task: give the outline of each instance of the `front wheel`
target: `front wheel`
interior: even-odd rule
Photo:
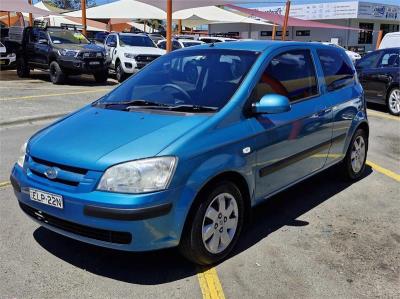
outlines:
[[[126,79],[126,75],[121,64],[122,63],[118,63],[117,67],[116,68],[116,75],[117,81],[121,83]]]
[[[344,173],[345,177],[351,180],[357,180],[361,178],[364,172],[366,165],[367,154],[368,148],[368,137],[366,132],[362,129],[358,129],[354,135],[352,139],[351,143],[347,152],[345,158],[342,163],[342,169]]]
[[[29,77],[30,73],[30,69],[26,61],[23,57],[19,57],[17,60],[17,73],[18,77],[22,78],[26,78]]]
[[[60,84],[64,83],[66,77],[64,73],[59,65],[56,61],[52,61],[49,68],[50,74],[50,78],[53,84]]]
[[[181,253],[191,261],[201,265],[207,265],[216,263],[226,257],[231,251],[235,245],[241,232],[244,220],[244,204],[242,194],[235,184],[228,182],[222,182],[204,192],[194,208],[195,213],[188,215],[193,219],[189,219],[181,240],[180,249]]]
[[[388,96],[387,103],[388,109],[391,115],[400,116],[400,89],[396,87],[396,88],[391,89]]]

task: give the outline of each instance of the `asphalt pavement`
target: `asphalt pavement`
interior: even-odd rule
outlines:
[[[30,136],[62,115],[91,102],[116,86],[112,79],[106,86],[96,85],[91,77],[73,78],[64,86],[53,86],[45,74],[38,73],[28,80],[19,80],[12,71],[0,72],[0,298],[203,298],[395,298],[399,296],[400,267],[400,119],[388,115],[383,107],[373,106],[369,109],[371,132],[367,171],[361,181],[351,184],[340,179],[334,168],[276,196],[255,209],[253,220],[244,232],[236,250],[227,260],[212,268],[199,268],[184,260],[175,249],[146,253],[128,253],[100,248],[63,237],[40,227],[25,216],[20,210],[8,181],[10,170],[18,155],[19,146]]]

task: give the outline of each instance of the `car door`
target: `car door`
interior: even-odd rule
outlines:
[[[323,168],[325,164],[331,142],[332,132],[332,110],[329,102],[321,99],[320,86],[315,67],[314,58],[310,49],[304,48],[289,48],[273,54],[268,63],[258,83],[252,92],[251,99],[253,103],[259,101],[265,94],[275,93],[287,96],[291,103],[291,111],[277,114],[264,114],[253,117],[252,124],[256,133],[256,139],[257,163],[255,171],[256,191],[256,198],[259,200],[280,190]]]
[[[117,42],[117,38],[115,34],[109,34],[105,42],[105,49],[109,58],[110,59],[112,68],[116,67],[115,66],[116,56],[117,49],[116,51]]]
[[[380,102],[380,97],[378,96],[378,92],[380,88],[379,72],[382,71],[377,67],[379,59],[382,57],[383,51],[376,51],[368,54],[358,62],[356,66],[359,78],[364,90],[366,99],[373,102]]]
[[[35,46],[39,39],[39,29],[37,28],[27,28],[27,34],[25,46],[26,48],[26,56],[29,64],[33,64],[36,65],[39,61],[39,59],[35,52]]]
[[[379,99],[381,99],[382,103],[386,103],[386,97],[388,89],[393,79],[393,74],[398,73],[399,71],[399,60],[400,52],[399,48],[391,48],[393,49],[388,49],[384,51],[378,62],[377,67],[376,74],[374,78],[376,86],[376,94]]]
[[[35,55],[37,59],[37,63],[38,63],[44,67],[48,66],[48,59],[50,48],[48,33],[40,29],[37,43],[35,43]]]

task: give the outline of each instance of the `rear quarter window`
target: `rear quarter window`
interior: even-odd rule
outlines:
[[[345,52],[331,49],[318,49],[317,52],[322,68],[326,84],[328,91],[333,91],[355,83],[355,72]]]

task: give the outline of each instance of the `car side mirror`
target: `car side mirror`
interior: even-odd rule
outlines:
[[[48,44],[48,40],[46,39],[39,39],[38,42],[40,44]]]
[[[259,102],[253,104],[252,109],[253,113],[256,114],[275,114],[287,112],[291,110],[291,107],[289,99],[285,96],[277,94],[267,94],[263,96]]]
[[[107,46],[110,47],[115,48],[117,44],[115,43],[117,42],[111,42],[107,43]]]

